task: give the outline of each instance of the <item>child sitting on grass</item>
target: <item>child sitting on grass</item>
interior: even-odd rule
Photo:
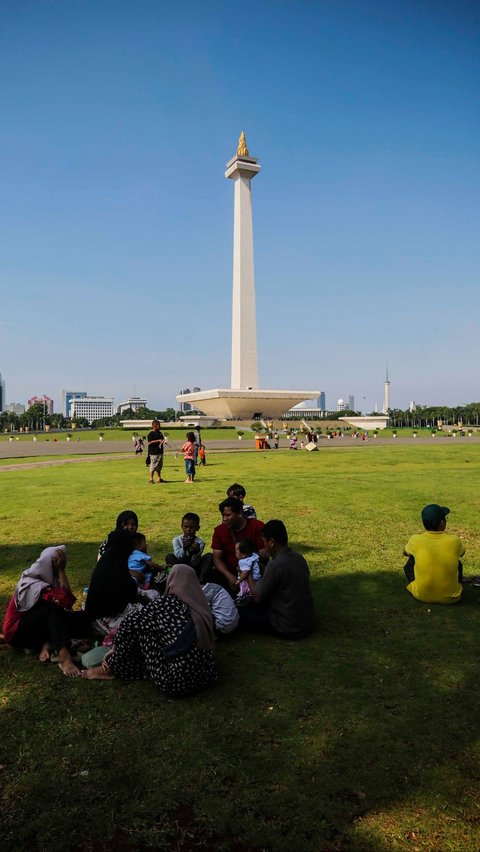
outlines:
[[[197,513],[189,512],[183,516],[181,523],[182,533],[174,538],[172,542],[173,554],[167,555],[166,560],[167,565],[171,566],[177,564],[186,564],[196,569],[200,564],[205,546],[205,541],[196,534],[200,528],[200,519]]]
[[[153,584],[154,576],[155,572],[163,571],[163,567],[153,561],[151,556],[147,553],[147,545],[146,538],[143,534],[136,532],[133,537],[134,549],[128,558],[128,568],[131,576],[136,580],[138,587],[141,591],[146,591],[150,589]]]
[[[239,590],[236,600],[237,603],[252,598],[251,593],[247,577],[251,574],[255,583],[261,579],[259,556],[254,550],[252,542],[248,539],[242,539],[235,544],[235,551],[238,562],[238,574],[237,583]]]
[[[242,502],[243,514],[245,518],[249,519],[251,518],[256,519],[257,517],[255,509],[249,504],[244,502],[246,495],[246,490],[242,485],[238,483],[233,483],[227,490],[227,497],[234,497],[238,499]]]
[[[461,598],[463,581],[461,557],[465,551],[463,544],[457,536],[446,533],[446,516],[450,513],[450,509],[436,504],[428,504],[421,512],[425,533],[411,536],[403,553],[410,558],[404,568],[409,583],[406,588],[417,599],[427,603],[450,604],[459,602]]]

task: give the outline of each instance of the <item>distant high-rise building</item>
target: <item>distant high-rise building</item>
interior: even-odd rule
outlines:
[[[345,409],[345,404],[344,400],[340,398],[337,402],[337,411],[344,411]]]
[[[63,389],[61,391],[61,413],[66,417],[70,417],[70,403],[74,397],[78,399],[85,398],[87,397],[87,391],[75,391]]]
[[[185,412],[183,413],[188,412],[192,410],[192,405],[188,403],[180,401],[180,411]],[[190,389],[186,388],[188,389],[182,389],[179,393],[179,395],[183,395],[191,393]]]
[[[416,411],[416,405],[415,401],[411,400],[409,404],[409,409],[410,413],[412,413]]]
[[[27,401],[28,408],[36,404],[41,404],[44,408],[45,414],[49,415],[53,415],[54,403],[53,399],[46,395],[40,397],[34,396]]]
[[[180,401],[180,410],[185,413],[192,410],[192,405],[186,402]],[[179,396],[187,394],[200,392],[201,388],[199,387],[193,387],[193,390],[188,389],[184,389],[179,392]]]
[[[13,413],[18,416],[24,413],[25,411],[25,405],[18,403],[9,403],[8,405],[8,409],[7,409],[9,413]]]
[[[318,406],[321,411],[325,411],[326,409],[326,397],[325,392],[321,392],[318,398]]]
[[[355,411],[355,404],[354,395],[349,395],[348,400],[348,409],[351,411]]]
[[[0,412],[3,412],[6,408],[6,387],[5,382],[2,378],[2,374],[0,372]]]

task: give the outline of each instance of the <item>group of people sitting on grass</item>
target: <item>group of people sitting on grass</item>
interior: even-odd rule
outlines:
[[[100,545],[98,559],[91,576],[83,609],[73,610],[75,599],[66,573],[67,553],[64,545],[45,548],[32,566],[23,572],[10,601],[3,626],[4,641],[13,647],[35,650],[41,661],[56,660],[65,676],[92,679],[149,679],[164,693],[173,697],[187,696],[213,683],[217,677],[214,655],[215,639],[240,627],[296,641],[306,636],[313,630],[314,612],[309,569],[303,556],[289,549],[287,529],[281,520],[259,521],[253,508],[245,502],[245,488],[235,482],[219,505],[222,521],[213,531],[211,553],[205,553],[205,541],[199,536],[200,518],[195,512],[186,512],[181,521],[181,533],[172,540],[172,550],[161,564],[154,562],[148,553],[146,537],[138,531],[138,516],[127,509],[117,517],[116,527]],[[82,671],[76,663],[75,650],[83,645]],[[96,647],[87,651],[96,636]]]
[[[16,648],[33,649],[41,661],[56,660],[65,676],[93,679],[149,679],[164,693],[173,697],[187,696],[213,683],[217,677],[214,655],[215,640],[239,627],[292,640],[306,637],[313,630],[314,614],[309,568],[303,556],[289,549],[287,530],[281,520],[259,521],[252,506],[245,502],[245,488],[236,483],[227,490],[227,498],[219,504],[222,521],[213,531],[211,553],[205,553],[205,542],[199,535],[200,519],[197,513],[187,512],[181,520],[181,533],[172,540],[172,550],[162,563],[155,563],[148,553],[146,537],[138,531],[138,515],[128,509],[117,517],[116,527],[101,544],[83,609],[73,610],[75,599],[66,574],[67,554],[65,545],[45,548],[32,566],[23,572],[10,601],[3,626],[4,641]],[[451,604],[461,600],[463,578],[461,558],[465,550],[459,537],[445,533],[449,508],[430,503],[421,512],[425,533],[413,535],[405,546],[407,589],[416,598],[426,603]],[[74,648],[97,636],[97,647],[81,656],[85,669],[80,671],[73,657]]]

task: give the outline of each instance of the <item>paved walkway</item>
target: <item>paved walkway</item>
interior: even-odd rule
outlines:
[[[15,470],[58,465],[102,461],[125,460],[134,457],[131,440],[113,440],[100,442],[88,441],[81,442],[51,441],[16,441],[0,440],[0,459],[12,459],[12,463],[0,465],[0,473]],[[364,441],[348,437],[332,439],[321,438],[318,443],[319,450],[339,450],[347,448],[362,450],[370,448],[401,444],[412,444],[420,448],[437,443],[450,446],[480,442],[480,435],[475,435],[470,438],[432,438],[428,436],[415,439],[411,437],[371,439]],[[207,442],[207,457],[209,452],[256,452],[254,439],[240,441],[236,440],[212,440]],[[13,459],[32,458],[39,458],[39,461],[23,462],[14,463]],[[280,451],[288,450],[288,440],[283,438],[280,445]],[[166,450],[168,454],[175,453],[177,441]],[[51,458],[55,456],[67,456],[67,458]]]

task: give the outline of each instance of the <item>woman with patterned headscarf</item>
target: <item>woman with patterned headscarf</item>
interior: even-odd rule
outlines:
[[[217,676],[213,653],[215,639],[212,615],[194,569],[186,565],[175,565],[169,575],[165,595],[126,617],[122,622],[116,635],[114,649],[106,655],[102,666],[84,671],[83,676],[90,679],[111,679],[116,676],[123,679],[150,679],[162,692],[171,697],[183,697],[194,693],[214,682]]]

